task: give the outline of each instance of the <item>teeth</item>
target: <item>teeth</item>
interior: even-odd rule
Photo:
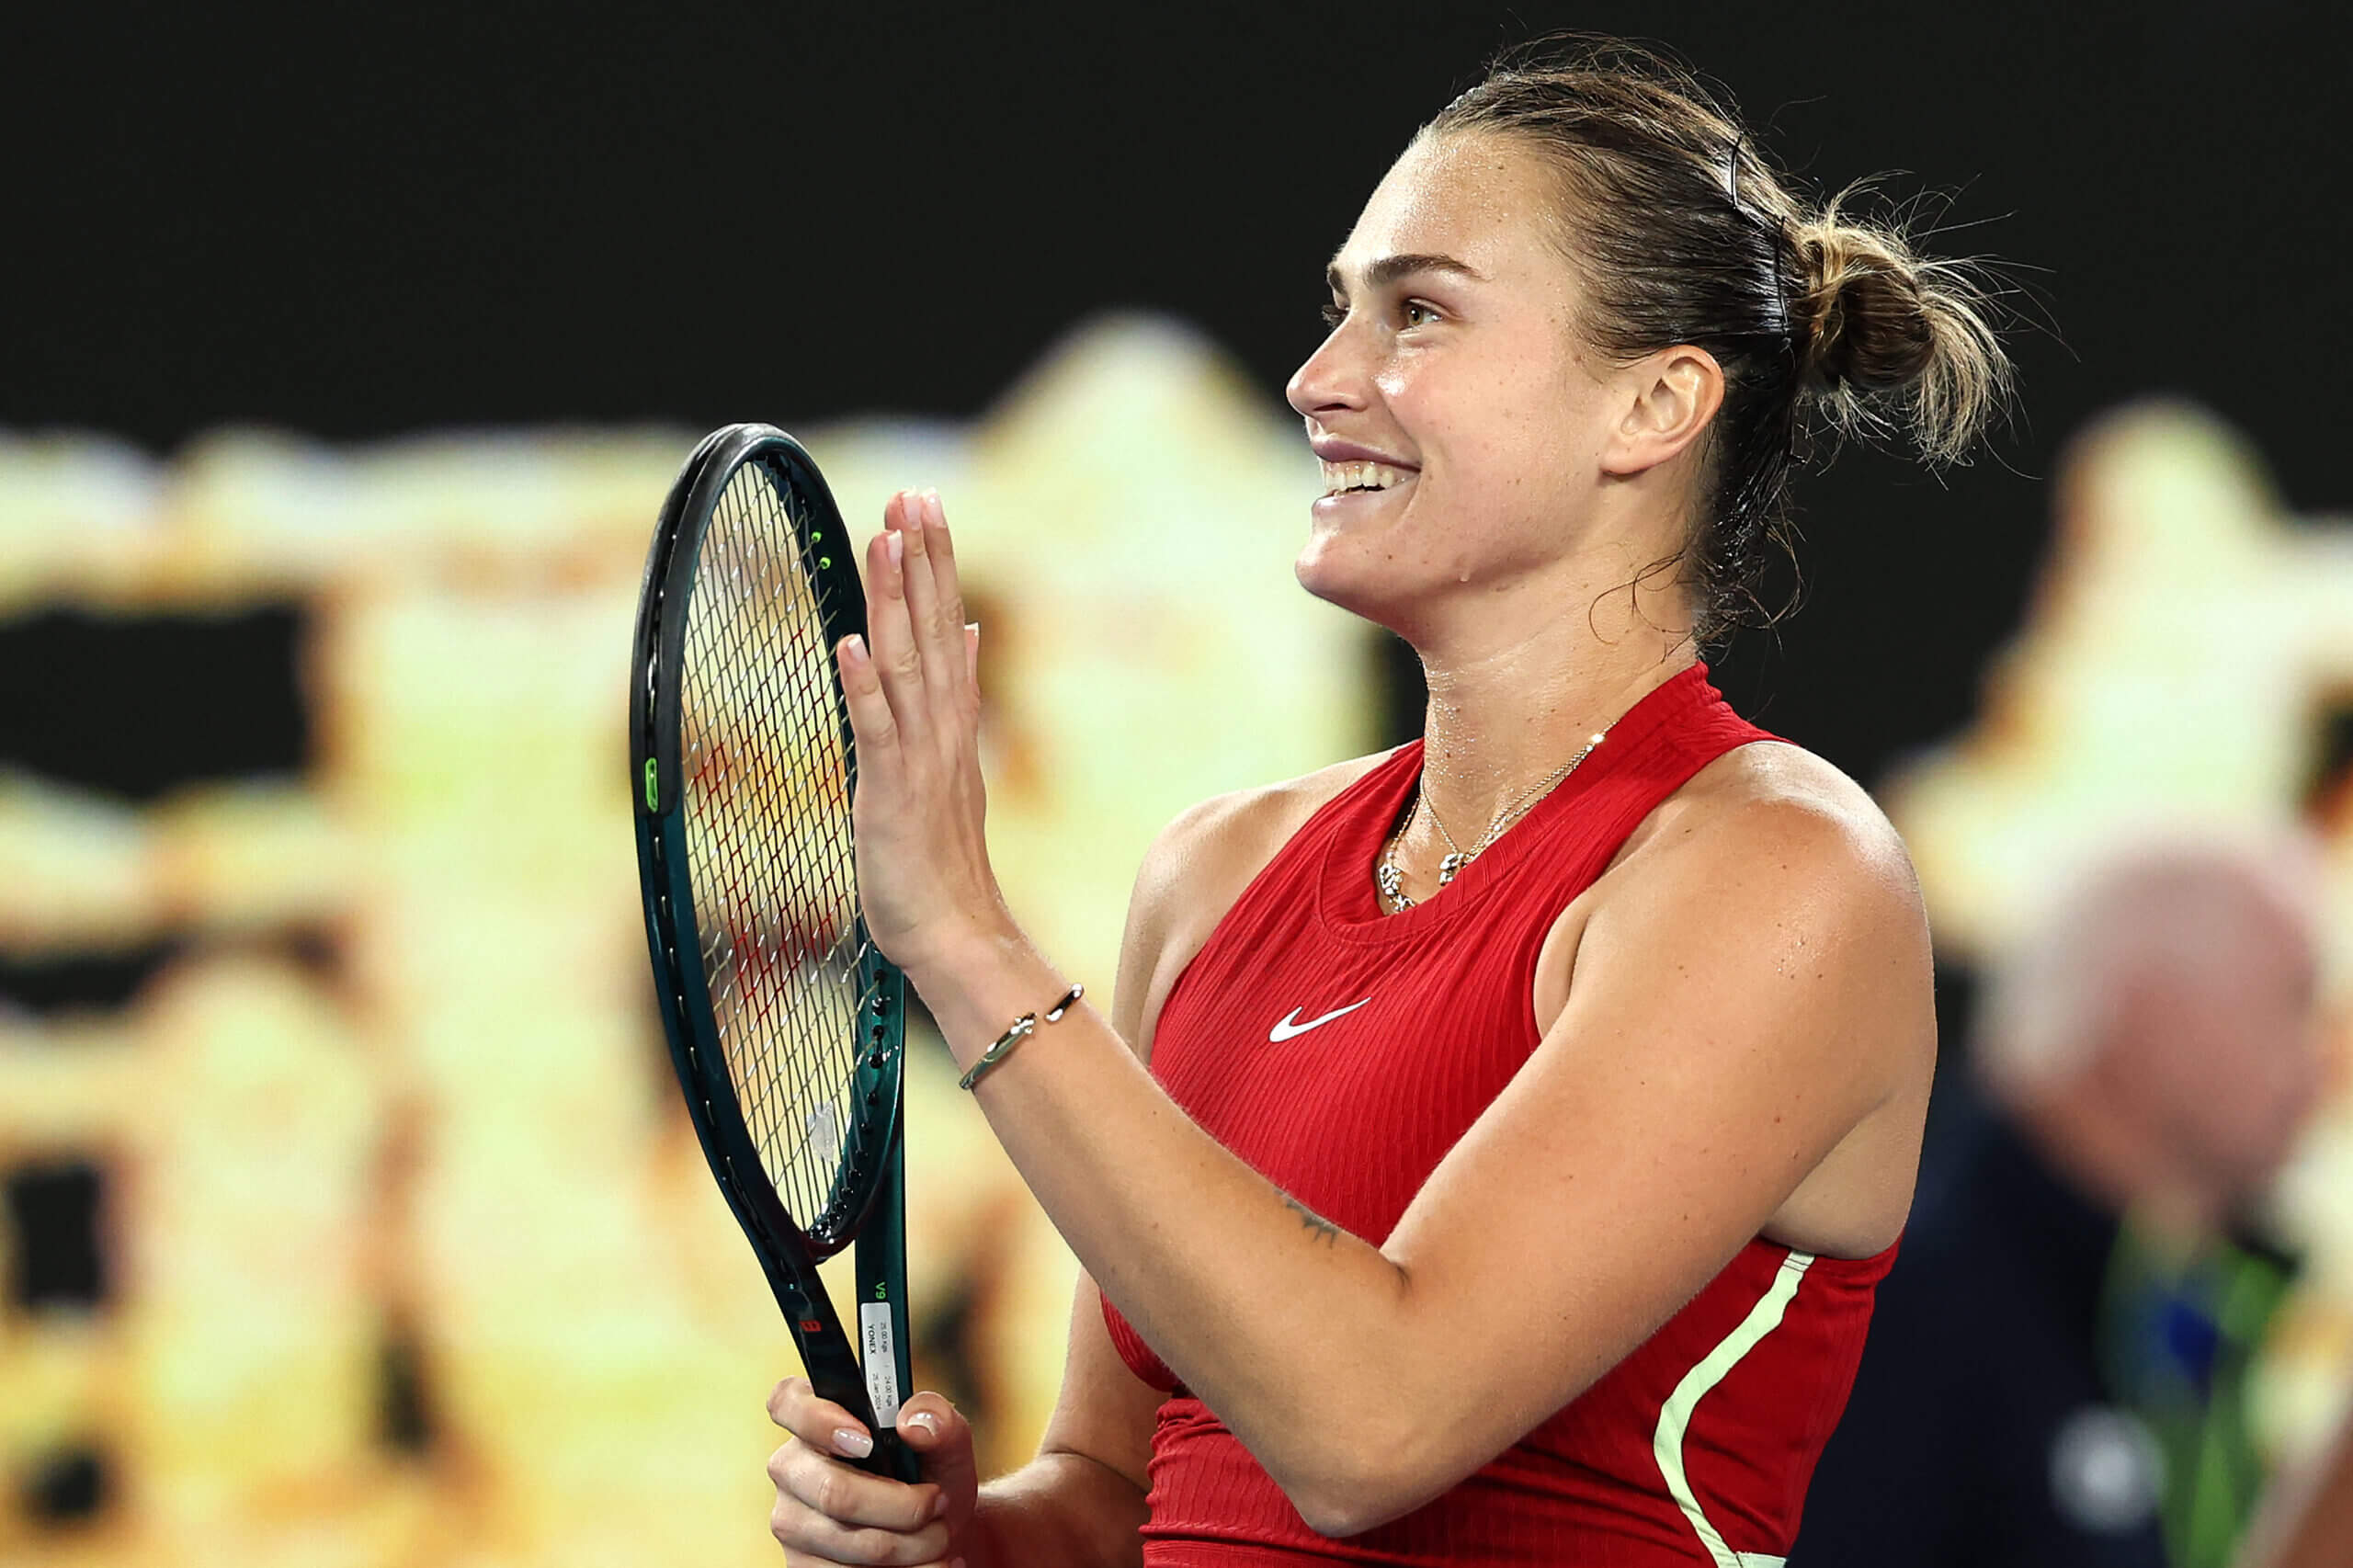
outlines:
[[[1323,465],[1325,495],[1335,494],[1352,489],[1387,489],[1402,483],[1410,476],[1412,471],[1373,461],[1335,462],[1326,461]]]

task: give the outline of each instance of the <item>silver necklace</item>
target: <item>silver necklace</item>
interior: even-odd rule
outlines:
[[[1459,872],[1496,840],[1514,823],[1577,769],[1605,739],[1609,727],[1590,736],[1585,746],[1563,767],[1503,808],[1476,844],[1467,851],[1461,848],[1433,807],[1428,814],[1450,852],[1441,858],[1438,869],[1438,886],[1449,885]],[[1426,805],[1426,797],[1417,783],[1415,801],[1404,823],[1391,835],[1374,871],[1378,892],[1400,912],[1415,906],[1417,902],[1402,892],[1402,874],[1395,861],[1396,847]]]

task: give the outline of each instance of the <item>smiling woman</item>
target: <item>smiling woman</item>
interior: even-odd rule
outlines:
[[[875,939],[922,992],[1012,1159],[1085,1264],[1062,1402],[1036,1461],[981,1489],[961,1418],[926,1393],[901,1415],[926,1477],[910,1487],[844,1468],[868,1434],[797,1379],[777,1386],[774,1532],[796,1562],[1060,1564],[1779,1563],[1792,1544],[1808,1475],[1846,1400],[1871,1308],[1908,1212],[1935,1049],[1927,929],[1904,848],[1864,792],[1826,763],[1741,721],[1709,684],[1699,648],[1763,608],[1756,572],[1787,525],[1789,472],[1818,432],[1906,430],[1930,459],[1958,458],[2002,397],[2007,371],[1968,278],[1883,231],[1800,210],[1729,113],[1674,65],[1618,45],[1587,43],[1507,60],[1423,130],[1378,187],[1331,267],[1332,333],[1289,387],[1326,475],[1295,571],[1307,590],[1403,635],[1421,657],[1431,697],[1422,742],[1194,807],[1164,832],[1139,873],[1110,1017],[1082,1005],[1006,910],[985,851],[972,650],[939,498],[896,496],[867,556],[871,639],[839,650],[858,750],[858,872]]]

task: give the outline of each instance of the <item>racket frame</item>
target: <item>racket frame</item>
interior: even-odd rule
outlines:
[[[703,971],[688,853],[680,736],[683,656],[697,562],[713,509],[743,467],[760,462],[784,473],[801,565],[825,589],[817,596],[850,797],[856,797],[856,754],[831,651],[846,634],[865,634],[863,592],[838,509],[814,462],[794,438],[768,425],[726,426],[702,439],[683,465],[660,514],[642,584],[631,681],[630,722],[633,809],[649,949],[669,1053],[711,1173],[756,1255],[818,1394],[847,1408],[872,1432],[876,1448],[860,1467],[911,1483],[919,1477],[915,1455],[878,1415],[878,1398],[912,1391],[905,1277],[902,1062],[905,1025],[904,976],[874,948],[860,914],[856,922],[860,1039],[851,1092],[865,1112],[852,1117],[842,1156],[845,1165],[877,1167],[875,1181],[848,1183],[806,1229],[786,1210],[737,1104]],[[818,1273],[817,1263],[855,1240],[860,1359]]]

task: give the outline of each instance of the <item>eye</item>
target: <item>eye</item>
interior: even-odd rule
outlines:
[[[1438,313],[1434,308],[1423,301],[1416,300],[1406,300],[1399,310],[1403,324],[1407,328],[1427,324],[1438,319]]]

